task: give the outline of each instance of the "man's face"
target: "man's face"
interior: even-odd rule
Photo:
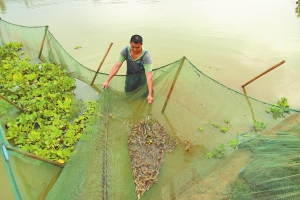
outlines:
[[[136,54],[141,52],[142,50],[142,44],[139,43],[137,44],[133,42],[130,43],[131,49],[131,51]]]

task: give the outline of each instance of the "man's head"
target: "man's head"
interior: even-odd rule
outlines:
[[[131,51],[134,53],[140,53],[142,51],[143,39],[140,35],[133,35],[130,40]]]
[[[143,38],[139,35],[133,35],[130,40],[130,43],[132,43],[132,42],[136,44],[141,44],[142,46],[143,42]]]

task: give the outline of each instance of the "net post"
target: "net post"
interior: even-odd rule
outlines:
[[[25,110],[19,106],[11,101],[1,94],[0,93],[0,98],[2,98],[4,100],[18,109],[23,112]]]
[[[93,79],[91,83],[91,85],[93,85],[96,78],[98,72],[99,72],[102,65],[108,53],[111,48],[111,46],[114,44],[111,42],[102,60],[97,70]]]
[[[246,83],[242,85],[243,88],[247,85],[255,80],[260,77],[272,70],[281,65],[286,62],[285,61],[284,59],[283,61],[282,61],[275,65],[270,68],[257,76]]]
[[[40,59],[42,52],[44,44],[48,29],[48,24],[45,29],[45,31],[43,39],[41,46],[40,51],[38,58]]]
[[[184,62],[186,58],[184,55],[181,61],[178,69],[176,73],[175,77],[173,81],[170,89],[165,102],[161,112],[164,113],[166,107],[169,99],[173,90],[173,89],[178,77]]]
[[[49,163],[50,164],[60,167],[64,167],[64,165],[60,163],[58,163],[48,159],[40,157],[34,154],[23,151],[17,148],[16,148],[9,146],[6,145],[5,147],[6,149],[14,152],[19,153],[21,154],[32,158],[38,160]]]
[[[255,120],[254,112],[250,101],[247,95],[246,89],[243,87],[242,87],[244,95],[248,104],[250,108],[253,121]]]

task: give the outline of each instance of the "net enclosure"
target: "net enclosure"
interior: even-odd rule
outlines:
[[[288,97],[281,97],[273,102],[267,103],[250,97],[227,87],[201,72],[201,66],[195,66],[185,57],[164,66],[157,68],[153,71],[154,93],[154,102],[150,107],[146,101],[147,85],[142,86],[131,92],[124,92],[125,82],[128,76],[118,75],[113,78],[108,89],[103,90],[101,84],[105,81],[107,74],[91,70],[79,63],[67,53],[46,27],[25,27],[0,20],[1,45],[3,46],[8,42],[17,42],[22,44],[22,51],[26,54],[18,56],[22,58],[29,57],[30,64],[52,63],[54,67],[66,70],[68,76],[91,86],[94,77],[96,77],[91,87],[100,94],[96,101],[96,107],[79,140],[76,144],[69,159],[62,165],[56,162],[48,162],[33,153],[28,153],[7,140],[6,117],[16,117],[19,113],[15,106],[10,106],[7,101],[1,100],[1,107],[6,110],[1,113],[1,158],[11,190],[15,199],[44,199],[48,200],[71,199],[202,199],[300,199],[300,121],[299,110],[288,107]],[[6,92],[0,85],[0,93],[10,101],[11,96],[5,96]],[[13,101],[16,106],[20,106],[17,101]]]

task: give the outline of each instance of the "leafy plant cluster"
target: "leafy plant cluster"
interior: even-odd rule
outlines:
[[[264,122],[259,122],[255,120],[253,122],[253,127],[254,131],[256,131],[257,132],[262,130],[266,128],[267,124],[263,123]]]
[[[267,114],[268,113],[272,113],[274,119],[286,117],[284,115],[284,113],[290,113],[289,110],[289,105],[288,101],[286,97],[282,97],[282,98],[277,100],[277,103],[270,106],[266,109]]]
[[[233,139],[229,141],[228,144],[229,148],[233,149],[237,149],[236,148],[239,143],[239,140],[235,139]]]
[[[225,145],[223,144],[218,144],[218,148],[213,148],[213,150],[212,151],[207,153],[206,156],[206,158],[210,159],[213,158],[221,158],[225,157],[226,151]]]
[[[75,98],[73,92],[75,88],[75,80],[67,75],[66,71],[58,66],[50,63],[31,64],[27,61],[31,60],[26,57],[22,59],[19,53],[22,46],[20,43],[8,43],[0,49],[0,64],[1,68],[0,75],[0,93],[15,103],[22,107],[25,111],[15,118],[7,118],[6,123],[7,132],[6,137],[10,142],[28,152],[61,163],[66,162],[70,156],[74,148],[74,144],[78,141],[90,118],[94,111],[96,104],[94,101],[87,101],[82,104],[76,104],[81,106],[79,110],[83,110],[83,114],[78,117],[74,116],[74,105],[72,108],[72,103]]]
[[[207,153],[206,156],[206,158],[210,159],[215,158],[221,158],[225,157],[226,151],[225,145],[223,144],[218,144],[218,148],[213,148],[213,150],[212,151]],[[239,141],[240,140],[234,139],[231,140],[227,143],[229,144],[227,144],[230,149],[236,149],[237,145],[238,147]]]
[[[230,130],[232,126],[231,125],[230,123],[229,125],[230,121],[230,120],[226,118],[225,120],[224,118],[225,125],[222,125],[221,128],[220,127],[221,126],[217,123],[213,121],[212,121],[209,123],[213,126],[211,127],[218,128],[220,128],[221,133],[222,132],[225,133]],[[205,130],[204,126],[200,126],[198,129],[199,131],[203,131]],[[208,123],[209,122],[205,123],[208,124]]]

